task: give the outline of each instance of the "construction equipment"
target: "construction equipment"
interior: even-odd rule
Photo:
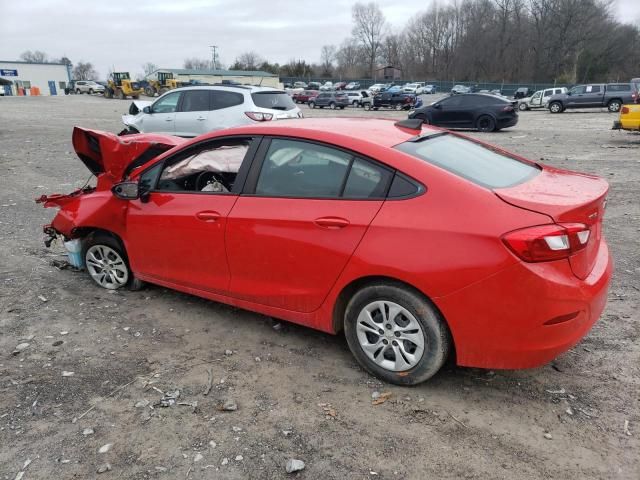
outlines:
[[[144,89],[145,95],[152,97],[156,95],[156,94],[161,95],[169,90],[174,89],[178,87],[178,81],[174,78],[173,73],[169,72],[156,72],[157,79],[149,79]]]
[[[113,98],[115,97],[122,100],[126,99],[128,96],[138,100],[139,97],[144,91],[139,82],[132,81],[128,72],[115,72],[111,74],[104,92],[104,96],[107,98]]]

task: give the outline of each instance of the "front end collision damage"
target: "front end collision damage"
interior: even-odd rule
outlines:
[[[43,195],[35,200],[46,208],[60,208],[52,223],[44,226],[45,244],[48,248],[59,234],[67,241],[83,237],[93,230],[102,230],[110,232],[122,238],[125,216],[128,202],[118,199],[111,191],[113,185],[127,178],[134,170],[138,169],[168,150],[184,142],[181,138],[164,135],[147,134],[131,135],[124,138],[111,133],[74,127],[72,138],[74,148],[79,158],[97,179],[95,187],[87,186],[67,194],[59,194]]]

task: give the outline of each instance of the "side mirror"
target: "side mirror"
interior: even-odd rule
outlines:
[[[143,109],[143,113],[148,114],[152,114],[152,111],[151,106],[145,106]]]
[[[441,109],[441,104],[437,103],[436,103],[432,105],[434,106],[433,107],[437,109]]]
[[[566,93],[568,94],[566,95],[571,96],[572,94],[572,92],[570,91]]]
[[[112,193],[118,198],[125,200],[134,200],[139,198],[139,187],[137,182],[125,181],[117,184],[112,187]]]

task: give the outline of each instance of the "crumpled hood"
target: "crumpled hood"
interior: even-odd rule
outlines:
[[[142,165],[175,146],[182,144],[185,140],[181,138],[167,135],[151,134],[141,134],[120,136],[107,132],[74,127],[72,138],[72,143],[78,156],[89,170],[96,176],[103,174],[108,175],[113,183],[120,181],[134,168]]]

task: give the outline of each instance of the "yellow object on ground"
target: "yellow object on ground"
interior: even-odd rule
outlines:
[[[619,119],[620,120],[614,121],[613,129],[620,129],[634,131],[640,131],[640,104],[628,104],[621,107]]]

